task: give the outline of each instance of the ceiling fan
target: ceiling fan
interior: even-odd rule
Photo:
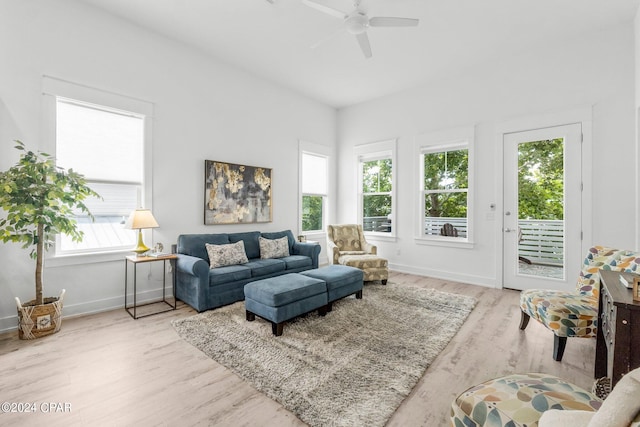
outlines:
[[[395,17],[373,17],[369,18],[367,14],[360,9],[360,0],[353,0],[354,9],[351,13],[346,13],[325,4],[323,0],[301,0],[304,4],[315,9],[327,14],[343,20],[345,29],[349,33],[355,35],[358,42],[363,53],[366,58],[372,57],[372,52],[367,32],[368,27],[402,27],[417,26],[419,23],[419,19]]]

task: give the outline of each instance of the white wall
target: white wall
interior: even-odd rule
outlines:
[[[42,148],[41,76],[47,75],[154,103],[153,134],[153,212],[161,227],[154,231],[153,240],[163,242],[167,248],[182,233],[292,229],[296,235],[298,211],[298,139],[334,147],[336,134],[336,114],[335,110],[229,66],[187,47],[130,25],[122,20],[69,0],[2,0],[0,6],[0,171],[9,168],[19,157],[11,141],[20,138],[32,149]],[[235,226],[203,226],[204,159],[225,161],[273,168],[273,223]],[[45,295],[57,295],[61,288],[67,288],[65,316],[123,306],[124,296],[124,262],[104,263],[45,268]],[[17,244],[0,245],[0,331],[16,326],[14,296],[26,300],[33,298],[33,263]],[[159,287],[161,275],[154,270],[150,286]]]
[[[635,220],[636,224],[640,224],[640,9],[638,9],[634,20],[634,45],[635,49],[634,54],[635,64],[635,111],[635,121],[636,160],[636,189],[635,193],[636,197],[636,216]],[[640,247],[640,232],[636,232],[636,247]]]
[[[357,219],[353,146],[398,137],[398,159],[394,167],[398,174],[397,242],[377,242],[380,253],[389,259],[392,269],[492,286],[501,286],[500,258],[501,254],[501,166],[496,157],[501,149],[497,135],[501,123],[517,118],[592,106],[593,128],[593,162],[584,173],[593,174],[593,207],[586,206],[593,213],[592,243],[633,249],[636,244],[635,198],[634,66],[634,43],[633,22],[627,25],[588,34],[578,39],[528,49],[515,56],[487,62],[418,88],[340,110],[338,116],[339,201],[338,222],[351,222]],[[475,247],[471,249],[417,245],[414,241],[414,223],[418,217],[416,201],[418,194],[417,161],[414,149],[414,138],[419,134],[464,126],[476,126],[475,192]],[[487,219],[491,203],[497,203],[495,220]]]

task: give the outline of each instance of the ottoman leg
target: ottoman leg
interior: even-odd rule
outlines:
[[[271,322],[272,324],[272,333],[276,336],[281,336],[283,332],[283,328],[284,322],[277,323],[273,322]]]
[[[332,312],[332,302],[329,302],[326,306],[326,311],[328,312]]]
[[[255,314],[247,310],[246,313],[246,320],[249,321],[254,321],[255,319]]]
[[[362,299],[363,296],[362,291],[363,290],[360,290],[355,293],[356,300],[357,299]]]

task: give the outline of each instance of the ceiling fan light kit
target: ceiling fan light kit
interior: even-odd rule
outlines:
[[[369,18],[367,14],[360,9],[360,0],[355,0],[353,3],[355,9],[350,13],[346,13],[332,7],[324,3],[325,0],[302,0],[302,3],[310,7],[332,16],[343,20],[345,30],[350,34],[355,35],[365,58],[370,58],[372,54],[371,48],[367,34],[368,27],[404,27],[417,26],[420,19],[395,17],[375,17]],[[318,45],[317,42],[314,47]]]
[[[358,11],[354,11],[354,12],[345,18],[344,22],[346,30],[351,34],[355,35],[359,34],[364,33],[369,25],[369,20],[367,16],[363,13]]]

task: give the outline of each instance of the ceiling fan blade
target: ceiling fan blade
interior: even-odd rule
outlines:
[[[310,7],[340,19],[345,19],[347,15],[346,13],[325,4],[320,0],[302,0],[302,3]]]
[[[359,43],[361,49],[363,53],[366,58],[370,58],[372,57],[372,53],[370,44],[368,36],[366,32],[362,32],[362,33],[356,35],[356,37]]]
[[[419,19],[408,18],[390,17],[374,17],[369,19],[369,26],[382,27],[402,27],[417,26],[419,23]]]

